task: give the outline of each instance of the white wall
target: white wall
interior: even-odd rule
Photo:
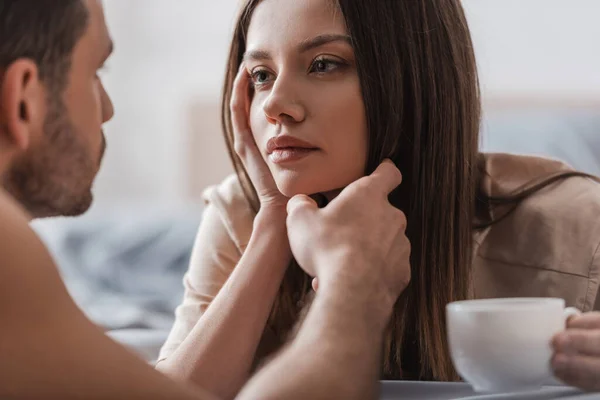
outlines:
[[[107,127],[109,149],[96,189],[97,203],[104,204],[125,198],[156,202],[178,202],[187,196],[190,177],[187,158],[197,143],[190,142],[190,107],[200,99],[218,101],[230,31],[237,7],[237,0],[210,1],[206,0],[105,0],[108,22],[116,44],[116,50],[105,76],[106,85],[113,98],[117,111],[115,118]],[[600,24],[596,22],[600,14],[600,0],[464,0],[464,5],[472,28],[485,97],[523,96],[534,97],[562,96],[576,98],[600,99]],[[206,144],[198,156],[225,157],[219,132],[197,132],[200,141]],[[199,170],[201,185],[218,180],[227,171]]]
[[[556,96],[600,98],[600,25],[598,21],[600,14],[600,1],[596,0],[463,0],[474,41],[485,95],[492,96],[526,95],[539,97]]]
[[[96,188],[96,199],[100,202],[127,197],[140,197],[161,201],[174,201],[184,196],[186,166],[182,161],[189,129],[187,110],[192,100],[197,97],[218,98],[230,27],[237,5],[232,1],[182,0],[171,1],[159,0],[105,0],[107,19],[117,49],[108,64],[104,80],[115,104],[116,114],[112,122],[107,125],[108,151]]]

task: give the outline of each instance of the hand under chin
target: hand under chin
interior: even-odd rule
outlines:
[[[313,180],[308,181],[297,174],[291,174],[288,172],[285,176],[275,175],[277,187],[282,194],[288,198],[291,198],[297,195],[305,195],[309,196],[321,207],[325,206],[339,195],[343,189],[331,189],[321,182],[317,182]]]

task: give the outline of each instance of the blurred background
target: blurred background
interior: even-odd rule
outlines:
[[[209,1],[205,0],[105,0],[107,21],[117,48],[102,77],[117,109],[115,117],[107,126],[108,150],[95,190],[96,202],[90,213],[79,219],[36,222],[35,226],[54,252],[72,293],[85,312],[119,340],[133,347],[151,361],[172,322],[172,310],[181,298],[181,280],[202,211],[201,192],[206,186],[217,183],[232,172],[220,130],[219,107],[225,62],[238,0]],[[564,160],[585,171],[600,175],[600,23],[600,0],[463,0],[473,37],[479,66],[486,115],[482,127],[482,150],[548,155]]]
[[[103,78],[116,106],[115,118],[107,127],[109,149],[97,186],[97,205],[117,200],[139,198],[176,203],[189,200],[204,186],[218,182],[230,171],[228,158],[224,156],[218,116],[218,104],[232,25],[235,17],[238,1],[179,0],[171,2],[160,0],[105,0],[108,21],[117,49]],[[484,99],[504,102],[531,101],[563,103],[582,102],[600,103],[600,24],[596,23],[600,12],[600,2],[596,0],[464,0],[478,58]]]

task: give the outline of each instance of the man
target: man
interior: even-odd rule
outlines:
[[[2,73],[3,91],[2,105],[4,114],[3,129],[8,130],[16,147],[21,150],[8,167],[3,182],[5,187],[35,218],[62,215],[79,215],[88,209],[92,201],[91,187],[100,165],[105,146],[101,126],[113,116],[112,104],[96,74],[112,51],[112,45],[99,4],[91,2],[88,9],[85,3],[78,1],[26,1],[7,1],[0,2],[0,12],[2,16],[0,36],[0,69]]]
[[[198,388],[185,387],[168,379],[105,336],[100,329],[87,320],[68,295],[49,253],[27,224],[32,218],[83,213],[92,203],[91,188],[105,148],[101,125],[113,116],[112,105],[96,73],[112,50],[100,0],[0,0],[0,231],[0,297],[0,398],[49,399],[210,399],[214,397]],[[326,209],[321,210],[306,196],[289,201],[288,233],[294,254],[305,269],[319,279],[319,291],[298,337],[247,384],[238,397],[242,399],[344,398],[359,399],[374,397],[377,392],[377,375],[383,332],[395,301],[409,280],[408,251],[398,251],[405,240],[403,214],[389,205],[386,195],[401,183],[400,173],[391,163],[384,163],[374,174],[345,189]]]

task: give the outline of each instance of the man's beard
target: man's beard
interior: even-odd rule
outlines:
[[[13,195],[34,218],[57,216],[74,216],[82,214],[88,210],[91,205],[93,198],[91,191],[91,185],[98,167],[97,162],[90,157],[89,151],[69,118],[67,110],[63,103],[58,100],[50,100],[48,114],[44,122],[44,130],[42,140],[37,144],[28,149],[21,157],[17,158],[7,173],[4,185],[7,191]]]

